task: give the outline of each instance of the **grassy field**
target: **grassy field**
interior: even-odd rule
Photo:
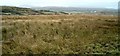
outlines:
[[[3,42],[3,46],[2,48],[3,54],[114,54],[119,53],[118,46],[117,48],[118,42],[118,26],[117,22],[118,20],[117,16],[105,15],[96,15],[82,14],[80,15],[38,15],[20,16],[3,16],[2,21],[2,32],[3,38],[2,36]]]

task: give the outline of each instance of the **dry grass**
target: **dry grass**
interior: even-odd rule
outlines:
[[[118,32],[117,28],[118,28],[117,22],[117,18],[116,16],[102,15],[35,15],[37,16],[30,15],[28,16],[3,16],[2,22],[3,26],[2,30],[3,34],[3,53],[6,54],[31,54],[29,53],[36,54],[77,54],[81,53],[83,54],[102,53],[110,53],[114,54],[118,53],[117,44]]]

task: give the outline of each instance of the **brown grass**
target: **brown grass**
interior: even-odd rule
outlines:
[[[3,28],[2,33],[3,31],[3,53],[6,54],[22,54],[20,53],[28,54],[32,53],[33,54],[70,54],[76,54],[81,53],[85,54],[100,53],[116,53],[118,52],[117,47],[117,40],[118,36],[117,29],[118,28],[117,21],[117,16],[103,15],[31,15],[27,16],[3,16],[2,20]]]

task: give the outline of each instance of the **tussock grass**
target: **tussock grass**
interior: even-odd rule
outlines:
[[[29,53],[36,54],[77,54],[81,53],[83,54],[102,53],[110,53],[114,54],[118,53],[117,45],[118,37],[118,31],[117,18],[116,16],[92,15],[37,15],[35,16],[32,15],[28,16],[3,16],[3,26],[2,30],[3,34],[3,53],[6,54],[22,54],[20,53],[27,54],[31,54]],[[30,21],[23,21],[25,20],[32,20]],[[16,21],[18,20],[24,20],[22,21]],[[12,22],[15,21],[17,22]],[[58,22],[55,22],[56,21]]]

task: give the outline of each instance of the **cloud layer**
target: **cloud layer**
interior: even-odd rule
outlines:
[[[97,8],[101,7],[100,8],[102,7],[107,8],[105,7],[117,8],[118,6],[117,7],[118,3],[119,0],[2,0],[2,2],[0,2],[0,5],[4,5],[15,6],[25,6],[23,7],[27,6],[25,7],[34,6],[57,6],[70,7],[99,7]]]

